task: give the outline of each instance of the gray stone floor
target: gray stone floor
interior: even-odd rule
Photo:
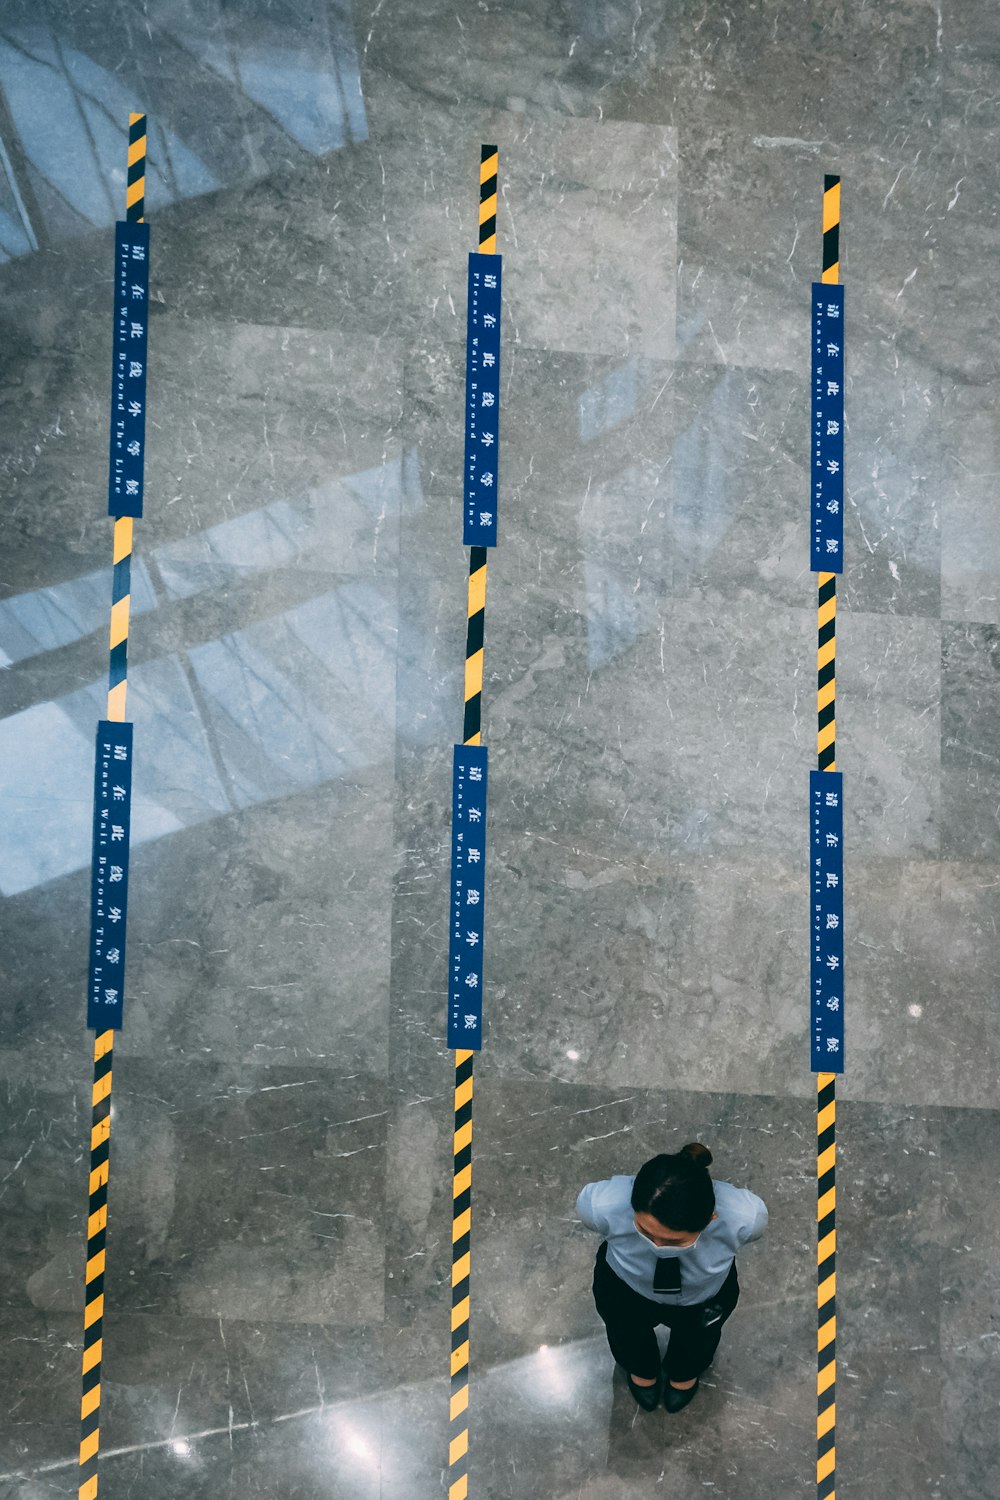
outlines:
[[[996,262],[1000,11],[986,0],[863,3],[568,0],[511,5],[189,0],[6,0],[0,19],[0,504],[0,728],[3,1026],[1,1496],[37,1500],[76,1492],[89,1065],[84,998],[94,721],[104,713],[111,548],[106,487],[112,221],[122,213],[127,111],[149,111],[153,306],[146,515],[137,526],[128,688],[137,751],[125,1027],[116,1050],[101,1497],[418,1497],[446,1492],[452,1070],[444,1035],[450,748],[461,733],[466,561],[460,523],[466,253],[475,243],[479,143],[499,143],[505,300],[500,545],[489,572],[484,727],[491,754],[486,1043],[476,1070],[471,1497],[761,1500],[812,1493],[815,1449],[815,1111],[807,1032],[807,794],[815,753],[815,576],[809,572],[806,456],[809,284],[818,275],[823,171],[842,173],[849,338],[847,564],[839,592],[838,761],[846,789],[847,1070],[839,1089],[838,1494],[996,1499],[1000,1461],[998,912],[1000,908],[1000,543]],[[639,1414],[614,1368],[588,1291],[594,1242],[573,1216],[578,1187],[692,1138],[711,1145],[717,1177],[750,1187],[770,1206],[769,1232],[740,1256],[743,1298],[697,1401],[677,1417]]]

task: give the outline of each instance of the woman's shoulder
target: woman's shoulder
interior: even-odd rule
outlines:
[[[716,1201],[716,1209],[721,1217],[736,1223],[745,1222],[750,1223],[755,1222],[764,1206],[759,1196],[747,1188],[740,1187],[727,1181],[713,1179]]]
[[[611,1203],[623,1199],[630,1202],[632,1189],[635,1180],[634,1175],[617,1174],[589,1185],[599,1192],[602,1200]]]
[[[599,1207],[604,1214],[614,1213],[627,1209],[631,1215],[631,1195],[635,1175],[617,1174],[611,1177],[588,1184],[594,1206]]]

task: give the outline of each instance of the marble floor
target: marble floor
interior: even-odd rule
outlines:
[[[847,1068],[838,1086],[838,1499],[994,1500],[1000,1486],[1000,972],[1000,553],[999,304],[992,287],[1000,180],[1000,9],[986,0],[799,0],[524,0],[509,5],[369,0],[6,0],[0,15],[0,768],[2,1343],[0,1498],[76,1495],[91,1060],[85,1001],[94,724],[105,712],[111,544],[106,495],[113,221],[123,215],[128,111],[148,111],[152,307],[145,516],[136,525],[128,706],[136,742],[125,1025],[116,1047],[101,1443],[101,1497],[407,1500],[447,1494],[453,1057],[445,1033],[451,746],[461,737],[467,557],[460,535],[466,255],[475,246],[480,143],[500,146],[499,248],[504,258],[500,544],[489,565],[483,714],[491,761],[484,1046],[476,1064],[470,1482],[473,1500],[775,1499],[815,1493],[815,1086],[808,1053],[808,783],[815,759],[816,584],[808,554],[809,291],[819,272],[823,172],[841,174],[848,330],[846,566],[838,588],[838,769],[844,773]],[[595,1239],[574,1216],[578,1188],[691,1140],[711,1146],[716,1177],[753,1189],[769,1206],[769,1231],[739,1255],[742,1299],[696,1401],[678,1415],[640,1413],[612,1362],[589,1292]]]

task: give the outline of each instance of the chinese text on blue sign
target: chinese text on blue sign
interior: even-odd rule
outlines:
[[[483,1005],[483,955],[488,748],[482,746],[458,745],[454,746],[448,1028],[448,1047],[480,1050],[482,1043]]]
[[[466,429],[464,483],[464,545],[493,547],[497,545],[497,505],[500,385],[501,256],[470,253],[469,262],[466,389]]]
[[[843,544],[844,458],[844,289],[841,285],[812,283],[812,385],[810,463],[811,485],[811,572],[842,572]]]
[[[810,772],[811,992],[812,1072],[844,1072],[843,823],[843,778],[840,772],[816,771]]]
[[[116,222],[113,363],[111,411],[108,509],[111,516],[141,517],[143,501],[143,456],[145,429],[148,293],[149,226],[143,222]]]
[[[95,780],[91,915],[87,1026],[97,1031],[122,1028],[123,1014],[133,731],[132,723],[103,721],[98,724]]]

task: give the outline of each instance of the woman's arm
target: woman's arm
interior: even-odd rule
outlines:
[[[768,1211],[762,1199],[751,1193],[756,1211],[755,1217],[748,1230],[741,1233],[740,1242],[744,1244],[759,1239],[766,1230],[769,1219]]]
[[[592,1183],[584,1186],[577,1198],[576,1205],[577,1214],[587,1228],[602,1235],[607,1235],[609,1231],[609,1224],[595,1207],[594,1200],[597,1189],[601,1187],[602,1183]]]

